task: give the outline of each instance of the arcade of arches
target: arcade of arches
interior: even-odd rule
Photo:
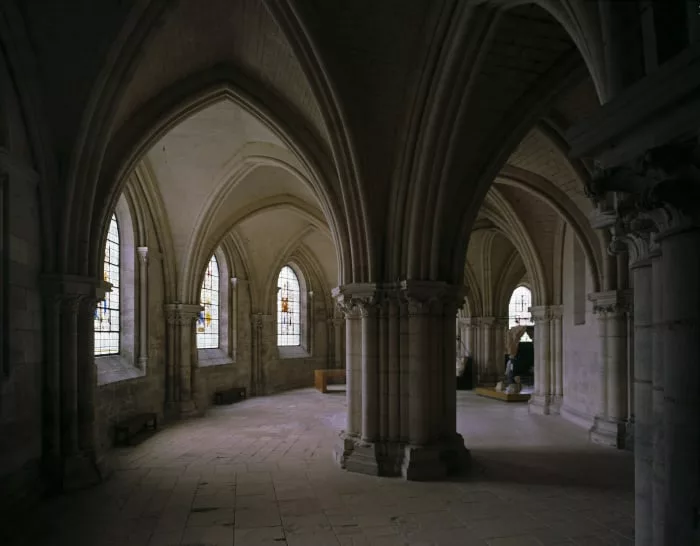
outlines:
[[[297,439],[313,432],[303,426],[305,403],[341,416],[313,421],[336,440],[323,452],[336,466],[327,475],[363,480],[359,473],[392,478],[420,497],[415,480],[457,483],[480,467],[479,434],[498,411],[509,413],[513,428],[535,425],[587,437],[576,466],[587,468],[586,449],[601,457],[613,454],[630,469],[629,498],[634,504],[633,532],[600,530],[590,543],[566,527],[559,542],[527,529],[510,540],[455,524],[454,543],[429,536],[384,542],[368,531],[353,542],[338,531],[319,542],[282,537],[234,544],[473,544],[628,544],[682,546],[697,544],[700,497],[700,379],[696,347],[700,336],[700,200],[700,5],[697,1],[465,0],[364,2],[269,0],[1,1],[0,7],[0,506],[6,515],[59,495],[71,502],[77,490],[103,491],[126,475],[115,462],[142,448],[114,448],[114,424],[150,412],[166,430],[141,444],[175,433],[222,445],[204,434],[224,418],[232,436],[245,429],[252,441],[290,428]],[[467,361],[471,384],[490,387],[503,379],[509,328],[526,324],[521,343],[530,345],[532,364],[521,372],[531,400],[518,408],[458,390],[457,365]],[[346,369],[345,397],[302,390],[313,386],[314,370]],[[250,399],[224,410],[211,407],[217,392],[244,386]],[[257,408],[256,429],[245,428],[246,408]],[[152,534],[128,542],[157,545]],[[182,533],[162,544],[188,544]],[[254,456],[238,449],[237,466]],[[228,455],[211,447],[207,461]],[[280,411],[285,395],[299,401]]]

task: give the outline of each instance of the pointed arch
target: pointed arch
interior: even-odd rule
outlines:
[[[103,280],[109,284],[109,290],[102,301],[97,304],[94,323],[94,356],[100,356],[119,355],[121,347],[121,262],[120,255],[121,251],[119,222],[116,213],[113,213],[108,226],[103,256]]]
[[[301,305],[301,286],[297,275],[293,268],[289,265],[284,265],[279,272],[277,280],[277,304],[276,308],[277,326],[277,347],[292,346],[301,346],[301,340],[302,312]]]
[[[520,283],[512,292],[508,304],[508,329],[512,328],[516,326],[528,326],[534,324],[530,310],[532,306],[532,291],[527,287]],[[533,341],[525,331],[521,337],[521,341]]]
[[[212,254],[205,270],[200,289],[200,304],[203,306],[196,323],[196,340],[198,349],[218,349],[220,346],[220,311],[221,303],[220,299],[221,289],[221,280],[219,264],[215,254]]]

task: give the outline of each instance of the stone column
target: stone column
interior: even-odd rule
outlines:
[[[78,309],[78,334],[80,341],[78,348],[78,412],[79,434],[79,446],[82,452],[86,453],[95,454],[96,450],[95,418],[96,410],[95,392],[97,387],[97,383],[94,350],[94,319],[96,306],[98,299],[95,295],[82,297]],[[103,299],[104,293],[99,299]]]
[[[589,299],[594,302],[594,312],[598,316],[599,326],[601,398],[594,425],[590,432],[591,441],[605,445],[622,448],[624,444],[628,414],[627,401],[627,320],[626,313],[628,302],[627,292],[614,290],[589,295]]]
[[[652,410],[652,518],[652,545],[657,546],[665,546],[665,533],[664,529],[666,494],[665,473],[666,447],[665,443],[664,388],[665,371],[664,358],[664,332],[663,311],[666,285],[664,281],[661,254],[658,250],[651,255],[652,265]]]
[[[552,314],[550,306],[536,306],[530,308],[532,318],[535,324],[534,335],[535,350],[534,355],[535,360],[534,381],[535,387],[529,403],[529,411],[538,414],[549,414],[551,397],[550,387],[551,365],[551,338],[550,333]]]
[[[333,361],[335,369],[341,369],[344,367],[343,350],[343,330],[344,320],[341,318],[333,318],[332,321],[334,348],[334,357]]]
[[[138,280],[139,284],[138,295],[138,310],[139,308],[138,319],[139,330],[138,333],[138,365],[139,369],[145,371],[147,367],[148,359],[148,346],[149,342],[148,331],[148,308],[149,304],[148,295],[148,247],[138,247],[137,250],[139,262],[139,273]]]
[[[348,470],[386,476],[402,475],[407,479],[417,480],[437,478],[457,470],[465,464],[467,453],[462,440],[455,430],[456,397],[454,363],[455,359],[455,313],[463,297],[456,288],[444,283],[405,281],[398,284],[377,285],[371,284],[346,285],[335,290],[334,295],[346,314],[348,357],[348,425],[343,436],[343,445],[335,451],[338,462]],[[363,386],[362,393],[353,396],[358,378]],[[376,400],[382,388],[387,394],[379,405]],[[362,316],[360,329],[354,325],[358,311]],[[356,406],[361,405],[359,424]]]
[[[630,265],[633,276],[634,298],[633,314],[634,322],[634,420],[635,492],[635,541],[639,544],[652,544],[652,482],[653,478],[652,461],[652,414],[653,410],[652,383],[652,359],[653,355],[652,320],[652,272],[647,240],[635,236],[627,238],[636,240],[636,250],[631,253]]]
[[[98,464],[94,434],[95,406],[94,392],[96,388],[94,353],[94,316],[95,302],[103,297],[102,284],[93,278],[68,275],[53,275],[43,277],[45,291],[48,298],[52,330],[46,334],[54,354],[48,355],[57,373],[50,375],[48,389],[50,407],[59,414],[48,422],[58,427],[48,434],[55,454],[61,459],[49,461],[49,470],[56,479],[56,488],[73,491],[97,483],[102,479],[102,472]]]
[[[179,302],[165,305],[166,316],[168,324],[169,356],[176,379],[174,383],[177,393],[174,398],[181,417],[187,417],[197,415],[196,398],[196,355],[195,322],[203,307],[198,304],[184,304]]]
[[[678,207],[664,206],[656,215],[659,232],[656,238],[661,248],[660,274],[663,279],[664,295],[662,316],[664,379],[664,427],[666,452],[664,473],[666,488],[664,494],[665,501],[664,544],[683,546],[696,544],[699,502],[700,420],[700,367],[698,363],[698,346],[700,338],[700,233],[697,215],[698,206],[690,191]],[[691,212],[694,216],[687,215],[684,210]]]
[[[73,457],[78,453],[78,372],[77,368],[78,352],[78,312],[80,301],[80,296],[75,294],[63,294],[61,300],[61,327],[60,331],[61,343],[61,388],[60,392],[61,408],[61,418],[62,454],[65,459]]]
[[[481,355],[482,359],[481,364],[481,379],[480,383],[488,385],[496,385],[497,377],[493,360],[493,338],[492,334],[494,321],[494,317],[482,317],[480,321],[481,333]]]
[[[266,350],[266,346],[271,346],[276,348],[275,338],[276,332],[274,331],[275,317],[269,314],[255,313],[252,318],[251,322],[252,330],[252,344],[251,367],[249,390],[252,396],[265,394],[265,361],[271,357]],[[270,343],[266,343],[265,338],[270,339]]]
[[[551,323],[551,358],[552,374],[550,392],[552,394],[551,405],[552,411],[559,414],[563,399],[563,367],[562,344],[562,306],[559,305],[555,306],[551,306],[551,314],[552,318]]]
[[[378,305],[372,301],[363,302],[360,304],[361,320],[361,348],[362,400],[362,432],[361,437],[364,442],[375,442],[379,434],[379,398],[381,377],[379,372],[380,368],[378,345],[379,328],[378,313]]]
[[[361,312],[351,299],[339,300],[339,305],[345,316],[346,372],[346,384],[347,418],[345,433],[349,438],[360,438],[362,427],[362,362],[361,358],[362,340]]]

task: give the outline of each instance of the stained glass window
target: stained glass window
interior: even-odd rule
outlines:
[[[277,289],[277,342],[278,346],[298,346],[301,344],[300,303],[300,285],[297,276],[290,266],[284,266],[281,270],[278,278]]]
[[[109,226],[104,254],[104,280],[111,284],[111,291],[106,294],[105,299],[98,303],[95,310],[94,325],[95,338],[94,355],[99,356],[119,354],[120,350],[120,245],[119,228],[116,216],[113,213]]]
[[[196,326],[196,332],[197,348],[202,349],[219,348],[219,310],[220,302],[219,267],[215,256],[212,255],[207,267],[201,287],[200,298],[200,302],[203,308],[198,318]]]
[[[532,305],[532,299],[531,292],[526,286],[518,286],[512,293],[509,304],[509,328],[520,325],[533,325],[529,309]],[[521,341],[532,341],[529,335],[525,332],[521,338]]]

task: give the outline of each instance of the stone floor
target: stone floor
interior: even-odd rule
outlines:
[[[447,482],[421,483],[351,474],[341,470],[332,463],[331,448],[344,421],[345,396],[305,390],[255,399],[212,411],[204,418],[174,424],[138,446],[113,451],[115,471],[111,479],[95,489],[46,501],[20,524],[27,532],[19,544],[37,546],[282,546],[389,546],[402,545],[425,546],[633,545],[633,468],[630,454],[588,444],[586,432],[558,418],[529,415],[526,405],[506,404],[458,392],[458,426],[473,454],[473,468],[467,476]]]

